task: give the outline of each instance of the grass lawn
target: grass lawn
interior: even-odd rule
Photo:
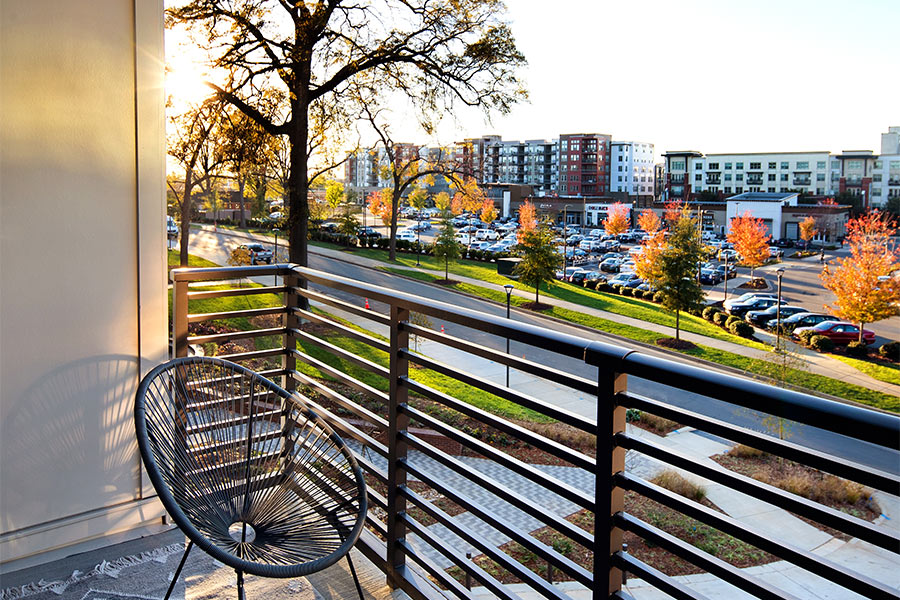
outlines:
[[[195,255],[188,254],[188,267],[216,267],[221,265]],[[178,250],[168,250],[167,253],[168,268],[169,270],[180,267],[180,254]]]
[[[817,374],[797,369],[788,369],[785,378],[793,386],[828,394],[894,412],[900,412],[900,398]],[[542,312],[568,321],[638,341],[653,344],[661,335],[655,332],[582,313],[557,307]],[[770,377],[773,370],[770,362],[700,345],[696,348],[681,353],[738,369],[762,377]],[[505,302],[506,298],[504,291],[458,282],[452,286],[458,290],[499,302]],[[431,282],[443,278],[430,273],[385,267],[384,270]],[[516,307],[530,300],[513,296],[511,300]]]
[[[836,354],[831,354],[830,356],[855,368],[861,372],[877,380],[896,385],[900,385],[900,365],[892,364],[881,364],[860,359]]]

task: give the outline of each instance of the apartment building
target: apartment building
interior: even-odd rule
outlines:
[[[524,144],[524,179],[523,183],[532,187],[536,196],[548,196],[557,191],[558,182],[559,140],[548,141],[544,140],[527,140]]]
[[[617,200],[632,202],[639,206],[649,206],[655,197],[654,144],[629,141],[613,141],[610,145],[610,195]]]
[[[607,134],[586,133],[562,134],[559,139],[559,174],[558,193],[562,196],[582,196],[586,197],[605,196],[609,193],[609,163],[611,136]]]

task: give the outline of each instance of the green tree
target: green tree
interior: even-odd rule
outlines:
[[[539,304],[539,291],[542,283],[553,279],[556,270],[562,262],[562,257],[558,254],[552,241],[553,237],[548,228],[540,227],[522,232],[519,244],[522,255],[522,261],[515,267],[514,272],[522,282],[535,288],[536,293],[535,304]]]
[[[357,233],[359,225],[354,214],[347,209],[340,217],[338,221],[338,232],[351,236],[355,236]]]
[[[331,210],[332,214],[334,214],[339,206],[345,199],[344,188],[343,184],[337,181],[331,180],[326,183],[326,192],[325,199]]]
[[[217,189],[213,189],[208,193],[205,205],[206,212],[212,214],[214,228],[217,232],[217,222],[219,213],[222,209],[222,203]]]
[[[228,165],[235,180],[238,185],[240,214],[239,219],[239,224],[242,228],[246,227],[246,221],[244,207],[246,185],[252,174],[257,171],[258,166],[266,162],[265,154],[267,150],[267,146],[271,138],[258,123],[240,111],[231,108],[223,110],[221,131],[222,141],[220,151],[224,162]]]
[[[660,251],[656,269],[652,270],[648,282],[662,293],[662,305],[676,314],[676,340],[680,340],[680,312],[697,308],[701,305],[704,299],[704,293],[697,279],[697,270],[703,256],[703,248],[697,223],[683,210],[671,227],[671,234],[665,247]]]
[[[449,281],[448,271],[449,267],[449,261],[459,259],[461,252],[455,237],[455,232],[448,213],[444,212],[442,220],[440,233],[435,240],[433,252],[434,256],[439,259],[443,259],[445,263],[445,281]]]
[[[289,197],[290,261],[307,267],[309,158],[314,152],[321,155],[329,134],[348,131],[355,108],[347,99],[348,88],[365,80],[406,95],[420,112],[420,120],[431,128],[433,116],[450,111],[457,103],[505,113],[526,94],[514,71],[525,62],[503,17],[504,5],[496,0],[456,0],[447,3],[428,0],[333,0],[313,2],[285,2],[281,0],[190,0],[167,10],[169,24],[184,23],[209,40],[207,48],[212,66],[229,74],[229,83],[213,86],[220,97],[247,114],[270,134],[287,138],[290,168],[287,192]],[[284,115],[273,116],[259,101],[262,96],[274,90],[284,95]]]

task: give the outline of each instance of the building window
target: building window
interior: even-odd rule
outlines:
[[[900,161],[890,161],[889,166],[889,170],[891,171],[900,170]]]
[[[882,180],[882,174],[878,173],[877,173],[873,175],[873,182],[881,182]]]
[[[774,169],[777,167],[777,163],[775,162],[769,162],[768,165],[768,169]]]
[[[726,194],[730,194],[731,192],[731,187],[725,187],[724,189],[724,193]]]
[[[761,168],[761,163],[759,162],[751,162],[750,165],[750,169],[753,170],[760,170]]]
[[[776,174],[772,173],[769,173],[768,176],[768,181],[773,182],[776,180]]]
[[[817,169],[821,170],[825,169],[826,165],[825,161],[817,161],[816,166]]]
[[[741,170],[745,167],[744,166],[743,162],[737,162],[736,165],[736,169]]]
[[[672,162],[671,160],[671,169],[674,170],[684,170],[685,166],[685,162],[680,160],[676,161],[677,160],[673,160]]]
[[[874,168],[877,169],[881,169],[883,166],[883,161],[881,160],[876,160],[874,163]]]
[[[618,181],[621,182],[622,180],[622,176],[620,176],[622,175],[618,176]]]
[[[728,162],[724,163],[724,167],[727,171],[728,170],[732,169],[732,164],[731,162]]]
[[[738,173],[737,175],[736,173],[736,181],[743,181],[743,175],[742,173]]]
[[[881,196],[881,192],[882,192],[881,188],[874,188],[872,191],[873,196]]]
[[[780,181],[785,182],[789,181],[788,180],[789,175],[787,173],[784,173],[780,174]]]
[[[809,169],[809,162],[807,161],[798,161],[796,164],[796,169],[801,170],[805,169]]]
[[[719,170],[719,163],[709,163],[708,168],[708,170]]]
[[[789,169],[789,163],[787,162],[781,162],[780,164],[780,168],[783,169]]]
[[[695,173],[695,181],[701,181],[702,179],[702,175],[701,173],[697,173],[696,175]]]
[[[623,171],[622,165],[619,165],[618,167],[618,171],[621,172]]]
[[[731,181],[732,179],[732,174],[730,173],[725,173],[724,176],[724,180],[727,181]]]
[[[776,189],[775,187],[768,187],[767,191],[769,192],[767,193],[775,193]]]
[[[743,192],[743,187],[736,187],[735,189],[735,193],[738,194],[744,193]]]
[[[825,174],[823,173],[817,173],[816,176],[816,180],[819,181],[825,181]]]
[[[863,160],[850,160],[846,162],[849,170],[850,169],[858,170],[862,169],[863,164]]]
[[[701,170],[703,167],[702,163],[698,162],[696,163],[695,164],[695,170]]]

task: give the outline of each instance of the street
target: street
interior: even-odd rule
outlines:
[[[349,262],[324,257],[311,248],[309,263],[311,268],[458,306],[500,316],[505,316],[505,307],[446,289],[356,265]],[[696,412],[763,432],[769,429],[762,424],[763,416],[752,411],[735,407],[699,394],[632,377],[629,381],[629,388],[640,394],[647,395]],[[898,460],[897,452],[848,438],[834,433],[797,424],[790,431],[790,441],[824,451],[838,448],[843,457],[874,468],[890,471],[895,470]],[[511,346],[511,353],[548,366],[591,379],[597,378],[596,369],[581,362],[561,357],[556,354],[513,342]],[[223,231],[218,233],[194,229],[191,235],[191,253],[224,265],[229,249],[240,242]],[[513,319],[585,338],[609,341],[602,333],[593,332],[552,321],[521,311],[514,311]],[[454,324],[447,333],[496,349],[505,349],[505,339]],[[352,302],[359,302],[358,297],[326,291],[330,294]],[[372,302],[372,310],[387,313],[387,306]]]

